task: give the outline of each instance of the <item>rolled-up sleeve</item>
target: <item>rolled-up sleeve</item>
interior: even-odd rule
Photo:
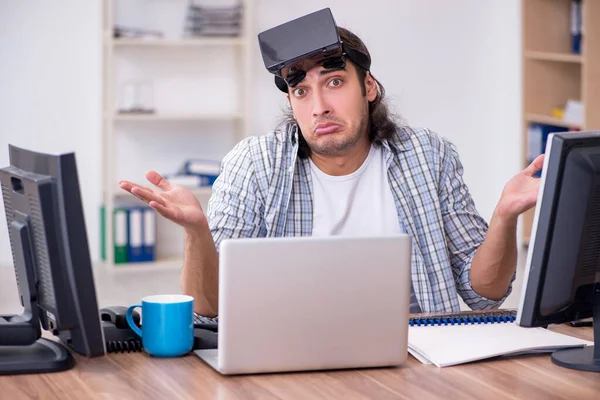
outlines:
[[[251,137],[240,142],[223,158],[219,175],[213,185],[211,198],[208,203],[207,214],[208,223],[218,252],[221,242],[229,238],[244,238],[265,236],[263,216],[264,205],[258,189],[257,180],[249,146]]]
[[[478,294],[471,286],[471,266],[473,258],[477,250],[484,240],[487,232],[488,226],[485,220],[478,214],[473,200],[463,179],[463,168],[454,144],[444,140],[441,164],[440,201],[444,226],[452,269],[458,293],[471,309],[483,309],[498,308],[512,291],[513,276],[507,292],[501,300],[492,300]]]

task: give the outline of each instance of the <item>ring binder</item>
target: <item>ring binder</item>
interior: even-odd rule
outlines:
[[[408,350],[418,360],[425,364],[433,364],[439,367],[445,367],[502,356],[529,354],[549,353],[557,349],[581,347],[593,343],[551,331],[541,327],[535,328],[527,328],[519,326],[516,322],[517,310],[496,309],[484,311],[414,315],[409,321]]]
[[[468,312],[453,314],[431,315],[420,317],[414,317],[409,319],[409,326],[434,326],[478,324],[499,323],[510,323],[515,321],[517,312],[516,310],[496,310],[477,313]]]

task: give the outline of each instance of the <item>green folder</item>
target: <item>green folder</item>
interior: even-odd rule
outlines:
[[[115,207],[113,214],[113,229],[114,251],[114,264],[128,263],[129,229],[128,222],[129,218],[128,213],[128,209],[124,207]]]
[[[105,221],[106,215],[106,209],[104,205],[101,205],[100,210],[100,256],[102,261],[106,261],[106,219]]]

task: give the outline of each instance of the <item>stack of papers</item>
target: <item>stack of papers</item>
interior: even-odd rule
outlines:
[[[499,356],[547,352],[552,352],[558,349],[593,345],[593,342],[582,340],[542,328],[525,328],[513,323],[490,323],[492,324],[421,326],[415,326],[409,327],[409,352],[422,363],[435,365],[439,367],[451,366]]]

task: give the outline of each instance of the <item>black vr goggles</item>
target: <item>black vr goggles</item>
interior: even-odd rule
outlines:
[[[365,54],[351,47],[341,41],[336,24],[330,9],[325,8],[262,32],[258,36],[259,44],[265,66],[269,72],[275,75],[275,84],[282,92],[287,93],[288,87],[294,87],[304,79],[307,71],[316,65],[320,65],[327,69],[341,69],[346,66],[346,57],[368,72],[370,68],[370,58]]]

